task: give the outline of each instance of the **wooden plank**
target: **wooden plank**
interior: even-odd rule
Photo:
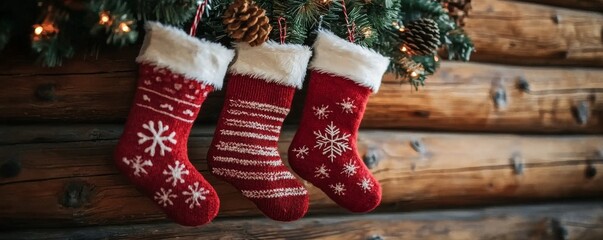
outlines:
[[[551,137],[486,134],[445,134],[366,130],[359,134],[359,151],[383,187],[383,201],[380,211],[393,210],[410,210],[457,206],[473,206],[603,196],[603,175],[597,173],[603,166],[603,158],[599,150],[603,143],[603,136],[565,136]],[[3,169],[18,169],[12,172],[17,176],[0,178],[0,225],[9,227],[52,227],[72,225],[121,224],[146,222],[165,218],[149,199],[145,198],[116,171],[112,161],[112,153],[117,141],[108,135],[105,140],[97,140],[96,135],[87,134],[92,130],[80,129],[74,126],[75,141],[69,141],[63,136],[56,137],[63,142],[53,143],[25,143],[30,140],[34,142],[52,131],[45,131],[40,138],[23,138],[23,143],[0,146],[0,166],[2,174],[9,173]],[[205,158],[213,133],[212,128],[195,128],[188,144],[191,160],[217,190],[221,198],[221,217],[259,215],[258,211],[231,186],[211,176],[207,171]],[[311,213],[334,212],[342,211],[319,190],[306,183],[311,199]],[[285,131],[279,143],[280,154],[286,159],[286,150],[294,132],[290,129]],[[99,125],[94,128],[99,132],[117,133],[115,125],[105,126]],[[26,128],[11,127],[5,127],[27,132]],[[0,134],[0,139],[8,137]]]
[[[439,129],[461,131],[526,132],[569,132],[588,133],[603,132],[603,80],[603,70],[587,69],[562,69],[519,67],[508,67],[497,65],[471,64],[444,62],[439,72],[427,81],[428,86],[415,93],[408,85],[400,83],[391,75],[386,75],[379,93],[371,97],[363,121],[363,127],[411,128],[416,129]],[[121,122],[126,118],[136,85],[136,74],[132,72],[70,73],[43,75],[22,75],[0,76],[0,84],[14,87],[0,89],[0,121],[24,122]],[[223,91],[211,94],[204,104],[199,119],[203,123],[213,123],[217,121],[223,100]],[[301,91],[295,98],[287,123],[295,123],[299,121],[305,93]],[[523,81],[530,91],[519,89],[518,84]]]
[[[547,5],[558,6],[573,9],[580,9],[584,10],[591,11],[603,12],[603,0],[520,0],[520,1],[537,3]]]
[[[167,223],[58,229],[30,229],[0,233],[0,239],[14,240],[27,239],[174,239],[336,239],[364,240],[369,239],[544,239],[565,239],[570,240],[603,238],[603,202],[586,202],[569,204],[552,204],[537,206],[499,207],[495,208],[429,212],[343,216],[309,217],[290,223],[279,223],[262,219],[220,219],[201,227],[182,227],[172,223]]]
[[[494,0],[472,1],[473,10],[466,21],[465,30],[474,41],[477,51],[472,57],[472,61],[481,61],[501,63],[529,65],[556,65],[603,66],[603,45],[601,28],[603,24],[603,14],[571,10],[534,4]]]

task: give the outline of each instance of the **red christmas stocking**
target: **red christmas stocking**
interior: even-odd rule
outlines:
[[[227,84],[225,104],[207,158],[211,170],[214,175],[230,183],[249,199],[267,216],[273,219],[283,221],[292,221],[300,218],[306,213],[308,206],[308,196],[305,188],[288,169],[283,163],[278,152],[278,141],[283,120],[288,114],[293,96],[296,88],[301,88],[311,52],[308,47],[288,44],[282,45],[272,42],[255,47],[243,44],[237,46],[237,59],[230,70],[231,76]]]
[[[170,218],[183,225],[195,226],[209,222],[217,215],[219,208],[219,199],[213,188],[190,163],[187,154],[187,141],[191,127],[203,102],[211,90],[220,88],[228,65],[235,53],[218,44],[196,39],[175,28],[155,23],[147,23],[147,35],[137,60],[140,64],[140,74],[134,101],[122,136],[118,144],[114,159],[120,171],[133,183],[167,213]]]
[[[378,90],[382,76],[386,70],[389,63],[388,59],[377,53],[344,40],[327,31],[320,31],[314,45],[315,55],[310,65],[311,73],[309,87],[302,115],[301,123],[289,149],[289,162],[293,170],[303,178],[318,187],[337,203],[353,212],[366,212],[372,210],[381,202],[381,188],[379,184],[364,165],[357,152],[356,143],[359,126],[363,116],[369,95]]]

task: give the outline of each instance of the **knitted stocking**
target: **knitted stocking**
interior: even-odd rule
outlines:
[[[293,170],[303,178],[318,187],[337,203],[353,212],[366,212],[372,210],[381,202],[381,189],[379,184],[364,165],[357,152],[356,143],[359,126],[363,116],[369,95],[378,90],[382,76],[389,63],[388,59],[373,51],[353,44],[325,31],[320,31],[314,45],[315,56],[310,64],[311,74],[309,86],[300,126],[289,148],[289,162]]]
[[[252,47],[242,44],[237,46],[237,60],[230,69],[231,75],[227,85],[225,104],[207,158],[211,170],[214,175],[230,183],[249,199],[267,216],[273,219],[283,221],[292,221],[302,217],[308,209],[308,197],[306,189],[283,164],[278,151],[278,141],[283,120],[287,116],[295,90],[301,87],[311,53],[308,47],[288,44],[280,45],[271,41],[256,47]]]
[[[118,144],[114,159],[119,170],[131,180],[138,188],[149,196],[171,218],[183,225],[195,226],[209,222],[217,215],[219,207],[219,199],[213,188],[190,163],[187,154],[187,141],[193,121],[196,119],[199,109],[209,92],[221,87],[226,69],[235,52],[218,44],[196,39],[175,28],[155,23],[147,23],[147,35],[137,60],[140,64],[140,74],[134,101],[122,136]]]

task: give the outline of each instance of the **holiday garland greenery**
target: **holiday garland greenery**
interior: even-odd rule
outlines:
[[[426,77],[434,73],[439,65],[438,49],[442,49],[449,59],[467,61],[474,50],[472,42],[460,26],[470,7],[470,0],[254,0],[237,0],[248,2],[260,8],[269,19],[272,26],[269,39],[290,43],[311,45],[318,29],[326,29],[345,39],[374,50],[392,59],[389,70],[416,87],[423,85]],[[152,20],[181,27],[189,26],[198,6],[207,1],[197,33],[198,37],[220,42],[228,46],[235,40],[256,38],[252,36],[232,38],[232,25],[228,31],[226,22],[237,22],[233,20],[225,20],[224,13],[235,0],[89,0],[24,0],[20,1],[1,1],[0,6],[0,50],[6,46],[12,36],[23,34],[22,28],[32,29],[26,34],[30,35],[32,50],[38,54],[40,63],[45,66],[60,66],[64,60],[73,56],[76,43],[95,45],[104,44],[120,46],[137,43],[143,21]],[[37,16],[31,16],[30,12],[35,12]]]

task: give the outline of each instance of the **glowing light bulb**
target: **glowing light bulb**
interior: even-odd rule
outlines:
[[[434,56],[434,61],[437,61],[435,62],[439,61],[439,60],[438,56]]]
[[[119,28],[122,32],[126,32],[126,33],[130,31],[131,30],[129,26],[125,23],[121,23],[119,24]]]
[[[110,17],[108,13],[104,12],[103,11],[100,15],[100,19],[99,23],[103,25],[107,24],[108,22],[109,24],[110,18]]]
[[[36,25],[38,26],[35,26],[34,30],[34,34],[37,35],[41,35],[43,33],[44,29],[41,25]]]
[[[407,52],[407,49],[404,45],[401,49],[401,51],[406,52]]]
[[[413,71],[414,72],[411,72],[410,76],[414,78],[418,76],[418,74],[417,73]]]

